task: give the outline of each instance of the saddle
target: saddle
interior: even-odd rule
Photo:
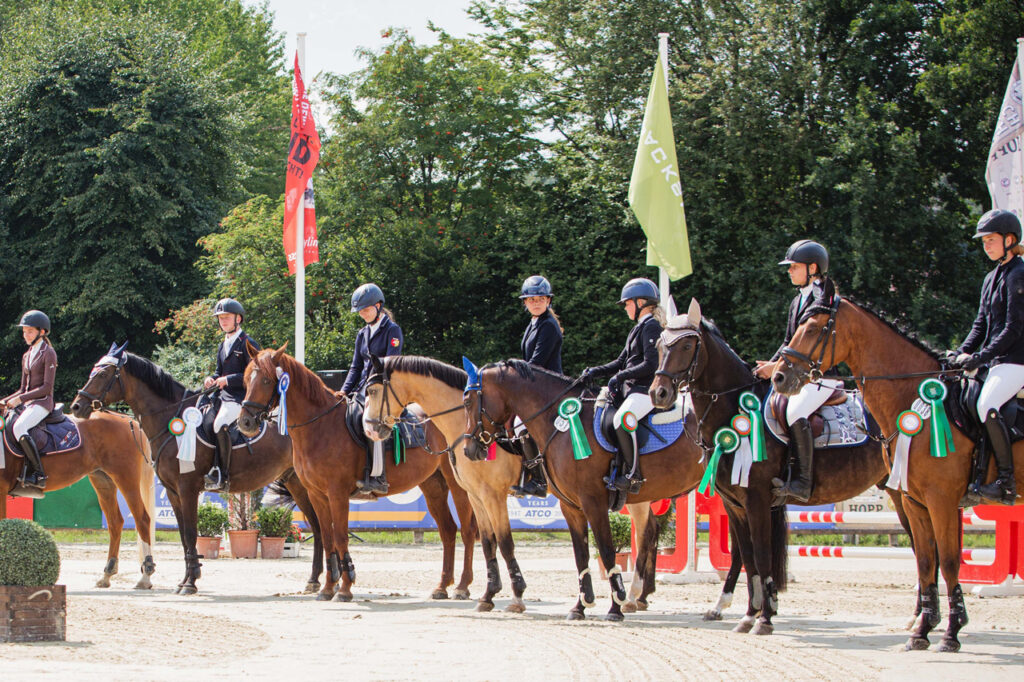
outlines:
[[[880,434],[879,428],[867,409],[859,392],[851,392],[840,388],[835,390],[821,407],[816,410],[808,419],[814,438],[815,450],[857,446],[866,442],[870,436]],[[778,393],[772,390],[764,402],[763,413],[764,420],[769,432],[777,441],[788,444],[789,440],[789,427],[784,418],[790,397]]]
[[[685,430],[685,421],[684,414],[690,411],[684,409],[685,398],[680,397],[672,407],[664,410],[654,410],[641,420],[636,432],[637,454],[644,455],[659,451],[675,443]],[[601,447],[610,452],[618,453],[614,431],[614,415],[618,406],[595,406],[593,428],[596,440]]]
[[[201,412],[203,419],[197,430],[197,437],[199,441],[212,448],[217,448],[216,436],[213,425],[221,405],[221,399],[211,395],[207,400],[197,405]],[[244,447],[256,442],[266,433],[268,421],[261,421],[259,432],[253,438],[248,438],[240,432],[236,421],[229,425],[228,432],[231,438],[232,449]]]
[[[81,437],[77,423],[62,412],[63,404],[57,404],[47,417],[29,431],[29,435],[33,440],[40,455],[57,454],[73,450],[81,446]],[[5,425],[4,432],[4,441],[9,451],[16,456],[24,457],[24,453],[19,443],[15,442],[13,429]],[[23,411],[25,406],[20,406],[12,410],[6,424],[12,424]]]
[[[944,380],[947,390],[947,397],[945,402],[950,420],[976,445],[983,440],[985,433],[983,421],[976,408],[982,386],[987,376],[988,368],[982,368],[973,380],[966,377]],[[1010,435],[1011,442],[1024,441],[1024,398],[1019,394],[1006,403],[1000,410]]]
[[[418,405],[410,404],[403,409],[398,425],[402,444],[404,448],[421,448],[426,446],[425,421],[427,415]],[[373,443],[365,436],[362,422],[364,411],[364,405],[357,401],[351,401],[346,412],[346,425],[350,435],[356,443],[369,450]],[[384,441],[385,452],[394,451],[394,442],[392,438]]]

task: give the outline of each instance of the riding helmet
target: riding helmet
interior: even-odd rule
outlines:
[[[1008,234],[1016,237],[1017,243],[1021,243],[1022,231],[1021,222],[1015,214],[1009,211],[1001,209],[994,209],[985,213],[978,222],[974,238],[980,238],[987,234]]]
[[[223,298],[218,301],[215,306],[212,314],[215,316],[223,314],[237,314],[243,317],[243,320],[245,314],[243,306],[236,300],[232,298]]]
[[[536,296],[545,296],[549,297],[553,296],[551,284],[545,277],[538,275],[534,275],[527,278],[522,285],[520,299]]]
[[[827,273],[829,264],[829,256],[825,247],[815,241],[805,239],[794,242],[788,249],[785,257],[778,265],[789,265],[793,263],[799,263],[807,265],[814,263],[818,265],[818,274],[823,275]]]
[[[357,312],[362,309],[379,303],[383,304],[386,301],[382,290],[375,283],[367,283],[360,286],[353,292],[351,300],[351,312]]]
[[[45,330],[49,332],[51,328],[50,318],[40,310],[29,310],[21,317],[20,322],[15,326],[23,327],[27,326]]]
[[[622,289],[619,301],[620,305],[629,300],[640,299],[645,299],[656,302],[660,300],[660,295],[658,287],[651,280],[644,278],[635,278],[628,281]]]

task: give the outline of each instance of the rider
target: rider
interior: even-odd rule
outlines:
[[[636,429],[641,419],[653,410],[653,405],[648,392],[658,366],[657,341],[661,333],[664,315],[659,304],[660,294],[656,285],[649,279],[635,278],[628,281],[622,290],[619,302],[630,319],[637,322],[629,334],[624,348],[617,359],[608,364],[585,369],[581,378],[612,376],[607,385],[613,404],[618,404],[620,394],[624,396],[614,416],[616,441],[624,461],[623,471],[613,480],[606,482],[617,490],[636,493],[644,482],[639,469],[639,458],[636,454]]]
[[[244,308],[236,299],[225,298],[217,301],[212,314],[217,317],[220,328],[224,333],[224,339],[218,348],[215,373],[204,380],[204,389],[219,388],[221,404],[216,416],[213,427],[217,442],[213,466],[204,478],[206,490],[227,490],[228,484],[232,446],[229,428],[238,418],[246,389],[243,377],[249,358],[246,343],[252,344],[257,350],[261,347],[240,328],[245,316]]]
[[[561,352],[563,333],[560,322],[551,305],[552,289],[550,282],[543,276],[533,274],[522,283],[520,299],[531,316],[531,320],[524,333],[521,343],[523,359],[531,364],[562,374]],[[524,459],[520,483],[511,487],[512,494],[517,497],[528,495],[547,497],[547,483],[537,444],[529,435],[518,415],[514,422],[514,430],[524,451]]]
[[[54,383],[57,364],[57,355],[48,337],[51,327],[48,315],[38,310],[30,310],[24,314],[18,324],[21,328],[23,338],[29,349],[23,354],[21,383],[19,390],[0,401],[0,407],[5,412],[24,403],[25,409],[15,421],[12,428],[15,438],[21,445],[29,464],[29,470],[26,474],[23,482],[25,486],[44,488],[47,480],[39,453],[29,430],[39,424],[54,408]]]
[[[822,379],[817,382],[805,384],[796,395],[789,398],[785,417],[790,430],[789,455],[791,474],[789,482],[785,483],[775,478],[778,497],[788,496],[805,503],[810,497],[813,487],[813,463],[814,441],[809,418],[822,405],[843,382],[832,379]],[[806,312],[821,301],[823,293],[823,279],[828,270],[829,258],[826,248],[815,241],[804,239],[792,243],[780,265],[787,265],[790,282],[800,290],[790,304],[784,344],[769,361],[758,361],[754,373],[758,378],[769,378],[773,367],[782,356],[782,351],[792,338]]]
[[[984,214],[978,222],[975,237],[980,238],[986,255],[998,264],[984,279],[978,313],[968,336],[956,351],[952,364],[967,370],[975,370],[985,364],[989,369],[977,402],[977,414],[983,422],[996,461],[997,479],[991,483],[980,487],[978,491],[984,498],[1012,505],[1017,497],[1011,441],[1000,408],[1017,394],[1024,385],[1024,261],[1019,257],[1024,251],[1021,241],[1022,228],[1018,217],[1007,210],[995,209]]]
[[[351,311],[358,313],[366,324],[357,334],[352,361],[339,396],[351,397],[362,404],[365,384],[372,369],[371,354],[380,357],[402,354],[403,336],[401,329],[393,320],[393,314],[383,306],[385,301],[383,292],[376,284],[367,283],[360,286],[353,292],[351,300]],[[384,476],[383,442],[372,441],[372,447],[368,443],[366,466],[363,479],[357,482],[357,487],[366,492],[386,494],[389,488]]]

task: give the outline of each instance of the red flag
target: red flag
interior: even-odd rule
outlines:
[[[293,88],[291,135],[288,151],[283,239],[283,243],[290,274],[295,274],[295,232],[296,214],[300,199],[304,198],[304,264],[319,262],[319,256],[313,196],[312,175],[319,159],[321,144],[300,70],[296,52],[295,63],[295,77]]]

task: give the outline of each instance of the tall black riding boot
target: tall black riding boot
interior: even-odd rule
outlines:
[[[617,477],[612,481],[612,485],[618,490],[634,494],[638,493],[644,481],[640,472],[639,464],[636,460],[636,450],[635,433],[626,431],[620,428],[616,428],[615,433],[618,447],[623,459],[623,469]]]
[[[40,456],[33,439],[30,435],[25,435],[19,441],[32,470],[26,473],[24,481],[24,486],[44,489],[47,478],[44,472]]]
[[[979,487],[978,492],[983,497],[1003,504],[1012,505],[1017,497],[1012,449],[1011,443],[1008,431],[1002,416],[998,410],[993,409],[986,415],[985,424],[988,440],[996,461],[997,477],[993,482]]]
[[[209,491],[226,491],[228,487],[229,470],[232,446],[228,427],[224,426],[216,432],[217,447],[215,453],[214,465],[204,478],[205,489]]]
[[[520,484],[511,486],[510,491],[513,496],[520,498],[529,495],[545,498],[548,494],[546,477],[542,462],[539,458],[539,450],[534,440],[529,435],[524,435],[520,441],[521,446],[524,452]]]
[[[389,487],[384,476],[371,476],[373,466],[374,448],[375,445],[373,441],[368,441],[366,449],[366,465],[364,471],[364,478],[356,482],[357,487],[364,492],[376,493],[382,495],[386,495],[388,491]],[[379,446],[383,449],[383,443]]]
[[[813,487],[813,464],[814,438],[808,419],[798,419],[790,427],[790,453],[791,473],[789,482],[778,491],[778,495],[787,495],[799,502],[807,502],[811,495]]]

